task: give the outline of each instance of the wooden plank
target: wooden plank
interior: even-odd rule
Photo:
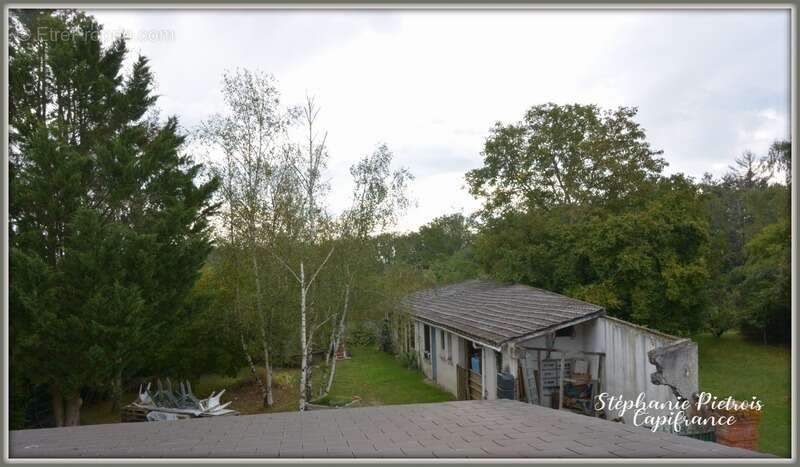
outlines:
[[[129,405],[122,408],[120,416],[121,422],[143,422],[147,421],[147,415],[150,410]]]
[[[522,381],[521,390],[524,394],[524,399],[529,403],[536,405],[541,405],[541,400],[539,396],[539,383],[538,370],[534,367],[538,364],[534,362],[535,357],[532,351],[524,351],[518,362],[522,370]]]
[[[480,384],[482,379],[480,374],[469,370],[469,376],[470,382],[474,382],[478,384]]]
[[[463,400],[462,395],[463,388],[462,373],[460,365],[456,365],[457,385],[457,397],[459,400]]]
[[[483,395],[482,384],[482,378],[481,374],[480,374],[468,369],[469,380],[470,394],[470,400],[481,400]]]
[[[457,395],[460,400],[469,400],[469,389],[467,369],[457,364]]]

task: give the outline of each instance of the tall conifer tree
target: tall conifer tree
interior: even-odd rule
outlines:
[[[159,365],[157,350],[181,317],[187,297],[210,250],[208,216],[212,213],[211,196],[218,183],[213,179],[199,183],[202,168],[181,152],[183,141],[175,117],[161,123],[150,113],[158,97],[153,94],[153,78],[146,58],[138,57],[127,76],[122,71],[127,49],[122,37],[106,47],[101,42],[102,27],[90,16],[72,11],[13,11],[10,28],[9,100],[10,116],[10,174],[11,360],[17,388],[42,384],[50,388],[55,425],[78,425],[82,389],[112,382],[118,397],[123,379],[150,365]]]

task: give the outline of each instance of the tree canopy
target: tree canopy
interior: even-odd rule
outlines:
[[[558,105],[550,103],[531,107],[520,122],[508,124],[497,123],[486,141],[483,153],[483,166],[467,173],[466,178],[472,194],[484,199],[483,215],[491,217],[514,210],[547,209],[560,205],[593,206],[614,206],[639,192],[643,184],[659,175],[666,163],[659,156],[662,152],[651,149],[644,131],[634,119],[638,109],[623,107],[613,110],[603,110],[594,105]]]
[[[12,138],[10,176],[10,234],[12,353],[18,377],[33,384],[45,385],[51,389],[56,424],[77,424],[82,387],[107,384],[138,372],[145,365],[159,365],[157,348],[176,325],[211,246],[208,219],[214,208],[209,198],[217,185],[216,179],[201,180],[201,167],[181,151],[184,141],[174,117],[162,122],[147,112],[154,109],[153,77],[146,58],[138,57],[128,75],[122,73],[127,47],[121,38],[104,48],[99,39],[100,24],[82,13],[37,11],[12,16],[14,40],[10,55],[10,121]]]

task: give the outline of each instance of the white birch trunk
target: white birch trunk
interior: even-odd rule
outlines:
[[[330,371],[324,393],[326,396],[330,391],[333,384],[335,375],[337,358],[336,357],[336,352],[344,334],[345,325],[345,321],[348,309],[350,285],[348,284],[345,290],[345,297],[343,310],[333,344],[333,357],[331,363]]]
[[[307,291],[305,282],[304,265],[301,260],[299,273],[300,291],[300,329],[301,359],[300,388],[299,411],[305,411],[307,402],[306,395],[306,385],[308,357],[307,353],[306,324],[306,297]]]
[[[248,351],[243,334],[240,334],[242,349],[246,359],[251,372],[259,387],[261,391],[262,395],[262,400],[265,407],[267,407],[268,391],[260,377],[258,375],[257,369],[251,356]]]
[[[264,407],[271,408],[273,404],[272,383],[272,370],[269,358],[269,344],[265,327],[266,325],[266,318],[262,309],[261,298],[262,294],[260,278],[260,273],[255,240],[255,235],[251,227],[251,235],[254,235],[251,239],[251,257],[253,268],[256,291],[256,312],[261,320],[261,327],[262,347],[264,352],[265,362],[265,383],[263,384],[258,380],[262,388],[263,400]]]
[[[264,353],[265,367],[265,398],[264,396],[265,407],[270,408],[272,407],[274,402],[273,398],[272,381],[272,369],[270,361],[270,357],[268,343],[265,332],[262,329],[263,336],[262,343]]]

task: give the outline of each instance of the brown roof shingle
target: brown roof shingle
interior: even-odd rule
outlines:
[[[600,316],[605,313],[602,307],[541,289],[519,284],[504,284],[487,280],[475,279],[459,283],[425,290],[410,295],[402,301],[410,313],[423,320],[497,346],[511,340],[594,315]]]

